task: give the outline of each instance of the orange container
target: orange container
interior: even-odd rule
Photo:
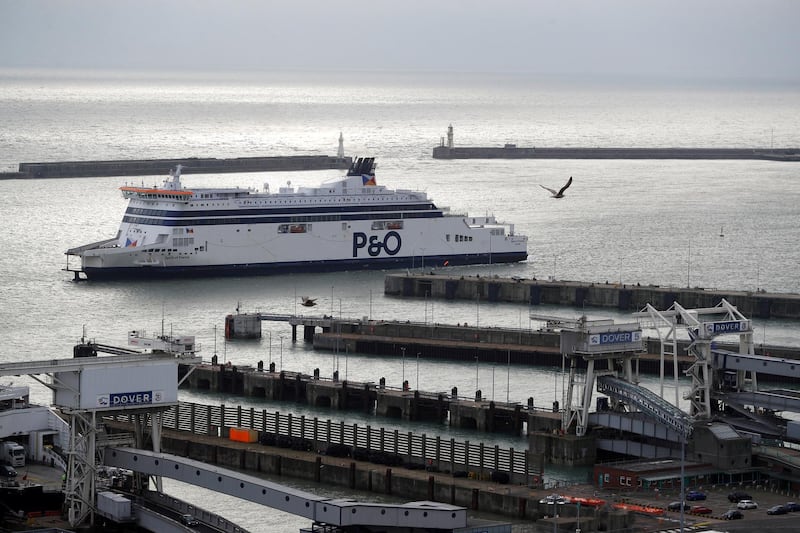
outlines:
[[[229,438],[231,441],[242,442],[250,443],[258,441],[258,432],[255,430],[243,428],[235,428],[231,427],[229,431]]]

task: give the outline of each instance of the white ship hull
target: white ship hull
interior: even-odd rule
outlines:
[[[261,193],[239,189],[181,189],[178,181],[163,189],[122,189],[131,200],[116,238],[70,250],[66,254],[81,257],[81,271],[89,278],[121,278],[285,272],[324,271],[480,264],[522,261],[527,258],[527,237],[513,234],[513,226],[497,223],[493,217],[454,216],[435,206],[423,193],[390,190],[374,185],[374,176],[358,174],[319,188],[296,190],[284,188],[277,194]]]

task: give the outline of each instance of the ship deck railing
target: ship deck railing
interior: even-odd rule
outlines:
[[[103,240],[77,247],[69,249],[64,253],[67,255],[79,255],[88,250],[101,247],[106,245],[117,240],[115,236],[114,238],[108,239]]]

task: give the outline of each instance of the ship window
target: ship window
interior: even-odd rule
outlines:
[[[450,240],[450,234],[446,234],[446,241],[449,242]]]

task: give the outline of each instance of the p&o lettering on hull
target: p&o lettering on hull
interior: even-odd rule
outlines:
[[[400,250],[402,246],[402,240],[400,234],[395,231],[388,231],[382,240],[379,235],[368,235],[362,232],[353,232],[353,253],[352,257],[357,258],[361,249],[366,248],[367,254],[372,257],[378,257],[383,251],[387,255],[392,256],[396,255]]]

